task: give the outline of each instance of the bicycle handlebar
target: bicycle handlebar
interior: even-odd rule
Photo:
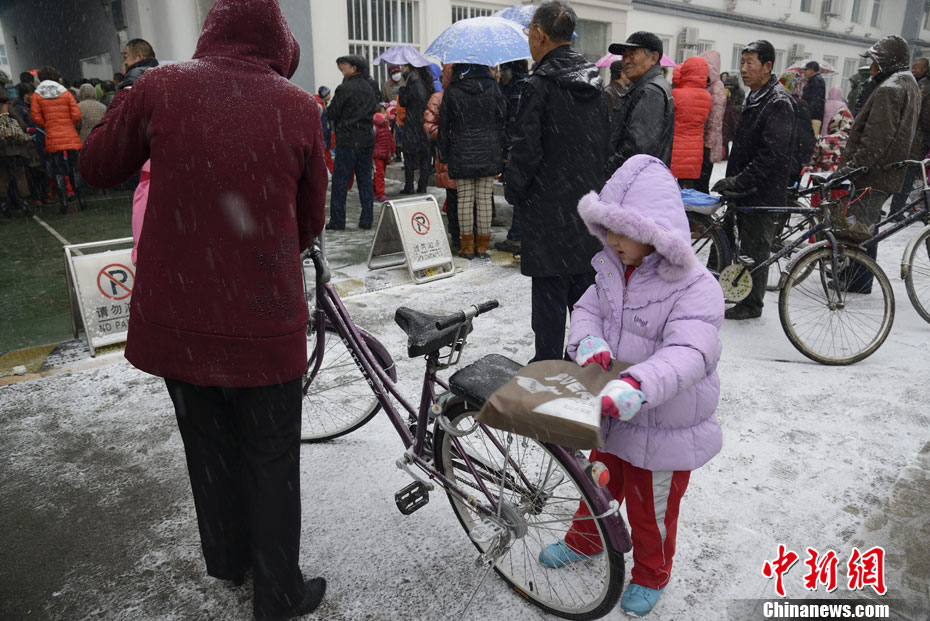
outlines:
[[[437,330],[443,330],[460,323],[463,323],[481,314],[499,307],[499,302],[496,300],[488,300],[488,301],[480,303],[459,311],[435,322]]]
[[[924,167],[930,164],[930,158],[922,160],[905,160],[889,164],[889,168],[898,169],[904,168],[909,166],[913,167],[918,166]]]
[[[868,167],[861,167],[850,170],[846,173],[839,175],[835,174],[826,180],[819,177],[813,176],[810,177],[813,187],[798,192],[798,196],[804,196],[818,192],[828,191],[831,190],[843,182],[855,177],[859,176],[868,172]]]

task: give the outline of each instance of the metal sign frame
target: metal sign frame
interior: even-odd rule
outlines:
[[[131,264],[130,260],[133,238],[127,237],[118,239],[67,245],[63,246],[67,286],[69,291],[69,301],[74,337],[78,337],[79,331],[83,330],[92,356],[96,356],[96,348],[125,341],[128,329],[115,331],[102,338],[91,333],[96,331],[88,328],[89,319],[93,310],[85,307],[85,296],[82,296],[82,282],[75,265],[75,257],[84,260],[100,255],[106,255],[108,260],[123,260]],[[108,250],[86,254],[85,249],[113,248]],[[131,289],[129,294],[118,300],[126,305],[131,297]],[[85,281],[83,289],[90,288]],[[129,247],[112,248],[129,244]]]
[[[431,194],[403,199],[387,201],[383,204],[369,254],[367,265],[369,269],[379,269],[406,264],[412,280],[418,284],[452,276],[456,271],[438,203]]]

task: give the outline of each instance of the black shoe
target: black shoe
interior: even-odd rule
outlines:
[[[495,246],[496,249],[506,252],[510,252],[516,254],[520,253],[521,249],[521,242],[518,240],[514,240],[507,239],[496,243]]]
[[[325,594],[326,588],[326,581],[322,576],[305,581],[305,591],[303,600],[291,610],[278,616],[256,616],[256,621],[267,621],[283,619],[288,619],[306,615],[314,611],[320,604]]]
[[[359,229],[366,230],[370,230],[372,227],[372,223],[364,224],[360,222],[358,225]]]
[[[416,193],[411,189],[404,188],[399,194],[402,195],[413,195]]]
[[[331,230],[338,231],[345,230],[345,225],[339,226],[331,222],[328,222],[325,226],[326,231],[327,230]]]
[[[762,313],[762,308],[757,308],[749,307],[742,304],[738,304],[733,307],[725,311],[725,319],[738,320],[752,319],[760,317]]]

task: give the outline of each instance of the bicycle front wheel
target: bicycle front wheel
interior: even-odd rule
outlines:
[[[906,262],[908,270],[905,282],[908,295],[914,308],[925,321],[930,322],[930,228],[926,228],[919,236],[913,245],[911,253]]]
[[[860,361],[875,352],[888,336],[894,319],[894,298],[890,283],[881,268],[862,251],[844,246],[838,246],[835,263],[831,247],[817,248],[798,256],[788,273],[786,283],[779,296],[779,313],[782,326],[791,343],[806,357],[825,365],[847,365]],[[839,285],[839,291],[834,284],[834,279]]]
[[[351,432],[367,423],[380,410],[380,405],[371,388],[357,366],[351,353],[334,327],[326,324],[322,350],[318,350],[316,328],[312,329],[308,335],[308,348],[310,363],[307,371],[311,371],[318,356],[322,356],[322,365],[312,381],[305,373],[303,380],[303,396],[301,440],[305,442],[320,442],[336,438]],[[370,335],[362,334],[380,367],[387,369],[394,363],[389,359],[381,359],[376,349],[370,346],[376,341]]]
[[[689,211],[685,213],[688,219],[692,242],[692,248],[701,264],[706,266],[714,276],[718,277],[723,268],[730,264],[729,247],[723,231],[710,216]]]
[[[485,498],[482,487],[499,503],[501,517],[508,526],[507,545],[494,564],[495,571],[521,595],[547,612],[569,619],[597,619],[613,609],[620,595],[624,576],[624,556],[613,548],[601,520],[586,518],[586,540],[603,550],[601,554],[556,569],[544,567],[538,559],[543,548],[562,539],[573,523],[573,517],[581,502],[588,506],[590,515],[595,514],[587,485],[578,478],[578,468],[565,463],[563,455],[534,440],[482,426],[466,436],[454,438],[437,425],[434,431],[436,468],[460,488],[476,498]],[[495,544],[476,542],[475,531],[483,526],[482,514],[452,493],[447,494],[459,521],[481,553],[487,553]],[[476,412],[464,403],[450,408],[446,415],[456,430],[467,430],[473,426]],[[468,456],[474,472],[468,466],[462,454]]]

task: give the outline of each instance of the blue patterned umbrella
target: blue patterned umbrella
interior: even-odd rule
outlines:
[[[467,63],[491,66],[510,61],[527,58],[531,56],[527,39],[520,25],[510,20],[495,16],[484,16],[457,21],[440,34],[430,45],[424,53],[439,59],[444,63]]]
[[[396,45],[387,49],[373,60],[372,65],[388,64],[391,65],[398,65],[410,64],[411,66],[418,67],[428,66],[430,61],[414,47],[410,45]]]
[[[537,8],[537,5],[518,5],[499,10],[494,15],[513,21],[525,27],[528,27]],[[572,34],[573,38],[578,38],[577,32]]]

